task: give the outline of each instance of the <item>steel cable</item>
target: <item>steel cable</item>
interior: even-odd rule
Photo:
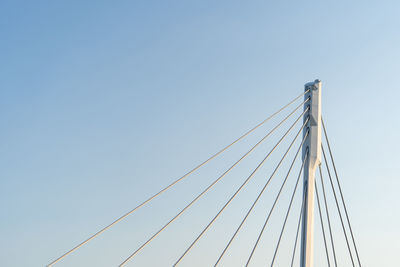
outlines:
[[[341,223],[347,246],[351,260],[353,267],[355,267],[354,261],[351,249],[349,243],[345,227],[344,225],[342,216],[340,208],[338,202],[337,197],[333,183],[331,176],[331,175],[328,164],[323,146],[321,144],[322,150],[322,152],[326,167],[327,171],[328,171],[328,175],[333,193],[334,195],[336,205],[339,215]]]
[[[227,250],[239,231],[258,201],[273,177],[279,168],[281,164],[299,135],[304,128],[307,123],[308,123],[309,119],[307,119],[299,131],[287,150],[280,161],[267,181],[255,200],[245,216],[238,227],[228,243],[219,257],[217,261],[214,266],[217,266]],[[301,143],[290,166],[286,176],[280,189],[276,198],[276,200],[278,199],[281,193],[283,188],[286,183],[287,179],[290,174],[293,167],[295,161],[308,135],[308,130],[306,134],[305,134]]]
[[[291,267],[293,267],[294,260],[296,252],[298,236],[299,236],[299,232],[301,223],[302,215],[303,217],[304,203],[305,202],[304,200],[305,194],[303,194],[302,201],[302,203],[299,217],[298,222],[296,233],[296,236],[294,244],[293,253],[292,251]]]
[[[323,119],[321,119],[324,133],[325,138],[327,143],[328,149],[333,167],[334,169],[335,175],[339,190],[341,198],[344,208],[347,221],[349,226],[350,232],[352,239],[353,244],[355,249],[356,254],[359,265],[361,267],[361,263],[358,251],[353,233],[347,209],[342,191],[338,176],[336,167],[331,149],[330,145],[325,126]]]
[[[202,236],[223,211],[231,202],[254,175],[264,163],[283,140],[293,128],[300,119],[309,109],[308,107],[286,132],[282,137],[271,150],[267,155],[259,164],[237,190],[225,204],[217,214],[203,230],[191,244],[186,250],[183,254],[176,262],[173,266],[176,266],[190,250],[194,245]]]
[[[247,267],[250,262],[251,259],[260,240],[263,232],[264,232],[266,226],[270,218],[278,200],[277,198],[276,198],[272,206],[266,219],[259,235],[249,257],[247,261],[246,266]]]
[[[336,253],[335,249],[333,236],[330,219],[328,205],[327,206],[327,201],[325,187],[323,179],[321,165],[319,165],[319,169],[321,181],[321,184],[323,192],[324,201],[326,214],[328,223],[328,227],[330,236],[331,243],[333,254],[334,259],[335,267],[337,267],[337,262]]]
[[[292,205],[297,189],[301,175],[302,172],[304,168],[304,165],[306,161],[307,160],[303,159],[303,162],[297,179],[295,187],[292,194],[290,202],[285,218],[280,234],[278,241],[273,257],[271,264],[271,267],[272,267],[275,261],[276,257],[279,247],[282,237],[284,232],[288,217],[289,216]],[[308,150],[306,153],[306,157],[308,157]],[[261,234],[262,236],[262,233]]]
[[[325,249],[327,260],[328,266],[330,267],[330,265],[329,254],[327,245],[325,232],[322,215],[321,208],[320,200],[319,197],[317,183],[315,179],[315,191],[317,199],[317,202],[319,214],[321,226],[322,234],[323,234],[323,238]]]
[[[295,98],[287,104],[261,122],[234,141],[219,151],[187,173],[164,188],[134,208],[117,219],[88,238],[47,265],[49,267],[53,265],[82,246],[101,234],[140,208],[172,187],[176,184],[184,179],[200,168],[235,144],[271,119],[293,103],[298,99],[305,95],[309,91],[305,91],[305,92],[301,94]],[[308,99],[301,104],[303,104],[309,100]]]
[[[259,145],[277,129],[289,118],[295,113],[300,106],[299,106],[282,121],[277,125],[266,135],[247,152],[226,171],[220,176],[215,180],[204,190],[186,206],[176,215],[167,223],[151,237],[136,250],[127,258],[119,266],[123,266],[129,261],[142,249],[148,244],[159,234],[181,215],[208,191],[218,182],[224,177],[239,163],[246,157]]]

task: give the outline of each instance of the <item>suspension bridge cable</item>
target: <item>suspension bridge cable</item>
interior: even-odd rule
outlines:
[[[325,187],[323,179],[322,170],[321,165],[319,165],[319,170],[321,182],[322,189],[323,191],[323,195],[325,207],[326,217],[327,215],[328,226],[330,237],[333,254],[334,259],[335,267],[337,267],[337,261],[335,249],[333,236],[330,219],[328,206],[327,204],[327,200],[326,196]]]
[[[327,245],[325,232],[322,215],[321,208],[320,200],[319,197],[317,183],[315,179],[315,189],[317,200],[318,209],[319,213],[320,220],[322,233],[323,234],[323,238],[325,249],[328,266],[330,267],[330,265],[329,254]]]
[[[309,118],[304,122],[304,123],[300,130],[298,132],[296,136],[283,156],[271,175],[260,192],[250,208],[238,227],[226,246],[213,267],[217,266],[232,242],[243,225],[247,219],[249,215],[262,195],[272,179],[281,165],[281,164],[290,150],[292,146],[297,139],[297,138],[308,122]],[[290,166],[286,176],[280,189],[277,198],[278,198],[286,182],[288,177],[290,174],[294,164],[295,160],[296,160],[300,150],[305,141],[307,137],[309,132],[307,131],[303,138],[303,139],[300,145]]]
[[[117,219],[88,238],[65,253],[47,265],[49,267],[53,265],[82,246],[87,243],[125,218],[137,210],[175,185],[212,160],[232,146],[244,138],[278,114],[292,104],[297,100],[306,94],[309,90],[296,97],[277,111],[248,131],[231,143],[213,155],[190,171],[161,190],[134,208]],[[309,100],[308,99],[301,104],[303,104]]]
[[[247,261],[246,266],[247,267],[254,253],[260,239],[270,218],[278,200],[278,199],[279,198],[275,198],[275,200],[272,206],[266,219],[259,235],[249,257]],[[280,195],[278,193],[277,197]]]
[[[272,153],[284,139],[297,123],[300,119],[309,109],[308,107],[301,115],[291,126],[266,156],[253,171],[243,183],[231,197],[220,210],[216,215],[202,231],[191,244],[182,255],[175,263],[173,266],[176,266],[184,257],[190,250],[194,245],[202,236],[212,224],[237,195],[244,187],[259,169],[269,157]]]
[[[293,253],[292,251],[291,267],[293,267],[295,255],[296,253],[297,242],[299,234],[299,233],[301,222],[302,217],[304,208],[304,204],[305,200],[304,201],[305,195],[304,193],[303,193],[301,209],[300,211],[298,223],[296,232],[296,236],[294,244]]]
[[[204,190],[186,206],[176,215],[167,223],[151,237],[144,243],[125,260],[120,266],[124,265],[130,260],[142,249],[164,230],[174,221],[181,215],[200,198],[208,191],[219,181],[224,177],[239,163],[246,157],[268,137],[277,129],[288,119],[295,113],[300,106],[298,106],[295,110],[290,113],[286,118],[277,125],[266,135],[257,143],[246,153],[227,170],[220,176],[214,181]]]
[[[271,267],[272,267],[275,261],[276,257],[280,244],[285,228],[289,214],[290,214],[290,212],[294,198],[297,191],[298,186],[302,171],[303,171],[304,167],[305,160],[304,159],[297,179],[295,187],[292,194],[290,202],[285,218],[280,234],[278,241],[273,257],[271,264]],[[307,158],[308,156],[308,150],[306,156]],[[262,233],[261,234],[262,236]]]
[[[335,187],[334,187],[329,168],[327,160],[323,146],[321,144],[322,150],[322,152],[326,167],[327,171],[328,171],[328,175],[333,193],[334,195],[336,205],[339,215],[341,223],[347,246],[349,252],[353,267],[355,267],[355,266],[351,249],[349,243],[346,231],[340,209],[337,198]]]
[[[344,208],[347,221],[349,226],[350,232],[352,239],[353,244],[355,249],[356,254],[359,265],[361,267],[361,263],[358,251],[353,233],[350,221],[348,214],[347,209],[342,191],[338,176],[336,167],[331,149],[330,145],[325,126],[323,119],[321,119],[324,133],[325,138],[327,143],[328,149],[333,167],[334,169],[335,175],[339,190],[341,198]]]

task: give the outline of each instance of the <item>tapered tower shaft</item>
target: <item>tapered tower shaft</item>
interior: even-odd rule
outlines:
[[[313,267],[313,259],[314,223],[314,204],[315,176],[316,170],[321,162],[321,82],[318,80],[314,80],[316,81],[305,84],[305,99],[310,98],[310,100],[305,103],[304,109],[308,109],[304,116],[304,120],[309,119],[307,125],[304,129],[304,135],[308,134],[303,146],[304,174],[303,190],[304,204],[302,220],[301,252],[300,257],[300,267]]]

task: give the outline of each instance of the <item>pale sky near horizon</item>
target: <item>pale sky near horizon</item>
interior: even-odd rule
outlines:
[[[400,248],[400,158],[399,153],[400,3],[396,1],[84,1],[5,1],[0,2],[0,122],[2,126],[0,133],[0,267],[44,266],[220,149],[301,93],[305,82],[322,79],[323,112],[364,267],[397,267]],[[226,169],[277,123],[278,118],[178,186],[63,260],[57,266],[116,266],[216,177]],[[128,266],[171,266],[280,136],[275,136],[213,190],[138,255]],[[182,266],[211,266],[233,232],[287,144],[286,142],[240,197],[183,261]],[[278,179],[262,200],[220,266],[242,266],[272,202]],[[253,266],[268,266],[295,177],[294,173],[279,209],[255,254]],[[299,208],[297,198],[276,266],[286,266],[291,252],[295,223]],[[316,223],[316,267],[327,266],[322,249],[320,230]],[[341,266],[350,266],[344,241],[341,235],[337,240]],[[340,236],[340,224],[336,216],[336,234]]]

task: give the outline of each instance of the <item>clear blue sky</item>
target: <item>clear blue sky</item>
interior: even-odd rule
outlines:
[[[400,186],[399,141],[400,5],[398,1],[86,1],[6,1],[0,2],[0,152],[0,265],[6,267],[19,266],[43,266],[202,161],[302,92],[304,83],[319,78],[323,83],[323,112],[330,136],[364,267],[397,266],[400,247],[399,190]],[[233,162],[273,124],[269,126],[181,185],[64,260],[57,266],[116,266],[181,207]],[[139,255],[129,266],[170,266],[269,148],[265,146],[220,186],[192,209]],[[269,169],[265,169],[239,200],[185,259],[182,266],[210,266],[254,197]],[[271,202],[268,193],[225,261],[224,266],[241,266]],[[266,240],[257,252],[253,266],[269,265],[272,242]],[[279,257],[283,260],[289,257],[294,224],[290,225]],[[279,215],[265,239],[277,240]],[[343,240],[338,250],[343,259],[346,255]],[[317,258],[318,267],[325,264],[323,254]],[[316,246],[321,247],[320,236]],[[340,266],[350,266],[348,261]]]

